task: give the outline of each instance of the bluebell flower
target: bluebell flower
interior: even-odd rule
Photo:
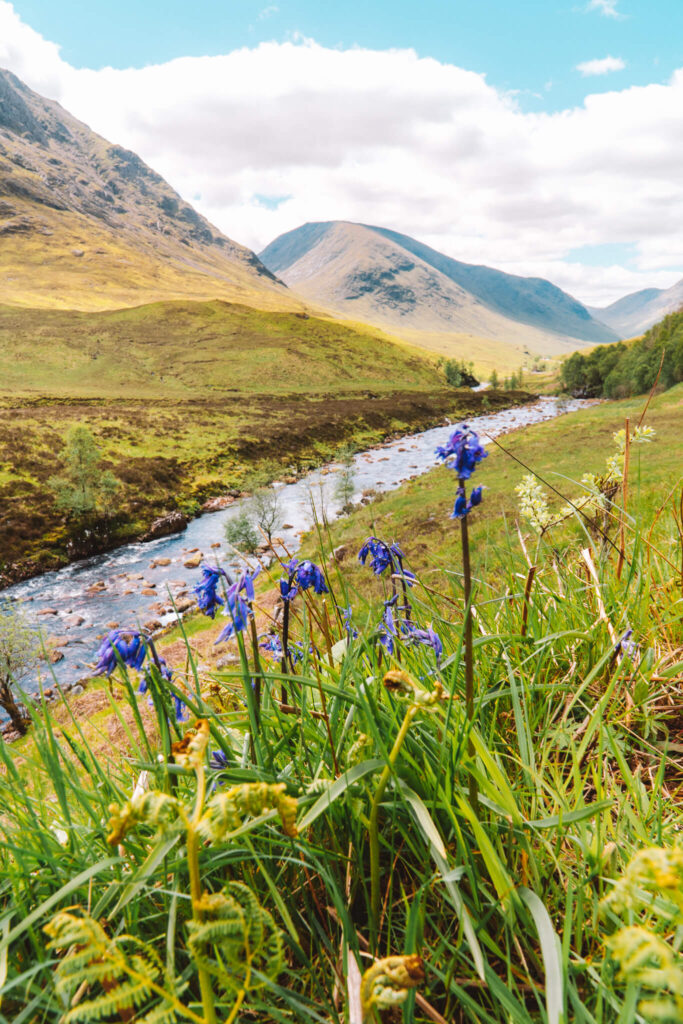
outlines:
[[[209,767],[216,771],[224,770],[228,768],[228,758],[224,751],[220,750],[216,750],[211,753],[209,761]]]
[[[436,448],[436,457],[450,468],[454,470],[459,479],[466,480],[470,478],[475,470],[478,463],[488,456],[488,453],[480,443],[477,433],[470,429],[467,424],[463,424],[461,428],[456,429],[451,435],[446,444]]]
[[[102,643],[98,651],[98,661],[92,676],[105,675],[110,676],[116,668],[118,663],[117,658],[127,666],[139,671],[147,651],[146,641],[139,632],[121,629],[117,629],[109,633]]]
[[[408,586],[412,586],[416,579],[415,575],[403,567],[404,554],[400,548],[394,541],[390,546],[376,537],[372,536],[367,538],[359,552],[358,557],[364,566],[370,555],[370,567],[375,575],[381,575],[388,567],[392,574],[399,574]]]
[[[343,624],[349,639],[358,637],[358,631],[353,626],[351,621],[352,615],[352,611],[351,607],[343,608],[338,606],[338,608],[343,620]]]
[[[319,566],[309,560],[299,562],[298,558],[293,558],[282,566],[288,575],[279,581],[280,591],[283,601],[290,601],[295,597],[299,590],[313,589],[316,594],[323,594],[329,592],[325,582],[324,574]]]
[[[217,644],[226,641],[233,635],[246,629],[249,617],[253,615],[250,604],[254,600],[255,594],[253,582],[260,572],[260,567],[253,572],[245,571],[234,584],[229,587],[226,592],[227,603],[226,614],[231,618],[214,642]],[[243,592],[246,596],[246,600],[241,596]]]
[[[138,692],[142,694],[146,693],[149,687],[149,675],[152,664],[156,665],[160,672],[162,678],[167,681],[171,681],[173,677],[173,671],[162,656],[157,656],[157,662],[148,662],[145,668],[145,671],[141,679]]]
[[[441,656],[443,652],[443,645],[440,638],[430,624],[426,630],[420,629],[415,626],[411,623],[405,623],[402,630],[407,634],[410,641],[431,647],[435,653],[437,665],[439,664]]]
[[[380,642],[389,655],[394,653],[394,639],[397,635],[397,631],[393,613],[393,606],[397,603],[398,595],[394,595],[392,598],[384,602],[384,610],[378,631]]]
[[[174,694],[175,715],[178,722],[189,720],[189,711],[181,698]]]
[[[259,647],[266,652],[275,660],[282,658],[283,651],[281,639],[278,633],[261,634]]]
[[[449,518],[462,519],[471,511],[473,507],[480,505],[482,500],[482,487],[480,486],[473,489],[468,500],[465,493],[464,487],[460,486],[456,492],[456,497],[453,512]]]
[[[217,608],[224,605],[224,600],[216,593],[221,577],[228,579],[224,570],[204,563],[201,567],[202,573],[202,581],[192,589],[197,598],[199,609],[206,615],[213,619]]]

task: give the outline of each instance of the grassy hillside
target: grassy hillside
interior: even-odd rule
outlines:
[[[47,479],[60,470],[65,436],[71,426],[85,423],[94,435],[106,466],[122,483],[115,517],[98,525],[87,543],[106,547],[140,535],[157,515],[178,508],[192,514],[206,497],[239,488],[254,463],[277,475],[323,461],[348,440],[367,446],[389,433],[433,424],[445,416],[481,409],[484,397],[447,388],[440,373],[412,348],[325,320],[289,313],[268,313],[216,301],[205,303],[164,303],[98,314],[0,308],[0,576],[3,580],[65,562],[67,554],[86,555],[80,521],[67,520],[56,509]],[[521,398],[507,393],[486,398],[492,408]]]
[[[399,389],[431,390],[442,383],[434,367],[413,347],[380,339],[370,330],[356,329],[301,313],[273,313],[215,300],[206,302],[174,301],[97,313],[0,307],[0,388],[13,394],[115,397],[202,397],[219,394],[361,393],[368,389],[382,393]]]

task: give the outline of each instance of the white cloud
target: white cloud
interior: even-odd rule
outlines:
[[[583,106],[553,114],[524,114],[511,94],[499,92],[482,76],[405,50],[326,49],[309,40],[262,44],[217,57],[185,58],[140,69],[74,69],[60,57],[59,50],[21,22],[9,4],[0,1],[0,61],[38,91],[55,99],[106,138],[135,150],[190,201],[226,234],[258,251],[279,234],[306,221],[344,219],[392,227],[461,260],[488,263],[513,273],[544,275],[588,303],[603,304],[639,287],[670,285],[683,274],[683,224],[675,212],[683,208],[681,110],[683,106],[683,69],[668,82],[587,96]],[[626,267],[585,268],[566,259],[571,250],[608,243],[635,246],[635,263]]]
[[[576,69],[584,76],[590,76],[603,75],[612,72],[623,70],[626,66],[625,62],[620,58],[616,58],[608,55],[606,58],[590,60],[576,65]]]
[[[267,19],[279,12],[279,7],[274,4],[270,4],[261,10],[258,15],[258,20],[262,21]]]
[[[617,9],[618,0],[589,0],[586,10],[591,11],[597,11],[603,15],[609,17],[620,18],[621,16]]]

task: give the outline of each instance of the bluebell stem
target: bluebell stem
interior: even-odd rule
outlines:
[[[482,503],[482,487],[474,488],[468,501],[466,490],[466,483],[475,471],[478,465],[488,454],[481,444],[478,435],[466,424],[452,432],[445,445],[436,448],[436,458],[456,473],[458,484],[452,518],[460,519],[463,568],[465,613],[464,631],[466,712],[470,724],[474,716],[473,648],[471,601],[472,585],[467,516],[472,509]],[[470,776],[470,800],[474,806],[478,798],[477,787],[474,778]],[[473,748],[470,740],[467,749],[473,755]]]
[[[352,621],[352,611],[351,607],[345,608],[338,606],[338,610],[342,618],[344,628],[349,639],[354,639],[358,637],[358,631],[353,626]]]
[[[279,582],[281,596],[283,603],[281,673],[285,674],[287,670],[287,664],[293,665],[292,648],[289,642],[290,603],[299,592],[311,589],[317,594],[321,595],[329,592],[323,573],[319,566],[309,560],[300,561],[296,558],[293,558],[282,566],[286,574]],[[287,695],[284,684],[281,691],[281,700],[284,705],[287,701]]]
[[[392,608],[397,604],[398,594],[394,594],[390,599],[384,602],[384,612],[378,630],[380,642],[388,654],[393,654],[395,647],[394,641],[397,636],[397,631]]]
[[[405,556],[398,544],[394,542],[390,545],[376,537],[369,536],[359,551],[358,558],[364,566],[370,556],[370,567],[375,575],[382,575],[389,567],[391,574],[392,593],[397,594],[396,578],[400,578],[404,601],[403,610],[406,617],[410,621],[411,613],[411,607],[408,595],[408,588],[412,587],[416,579],[415,575],[404,568],[403,561]]]

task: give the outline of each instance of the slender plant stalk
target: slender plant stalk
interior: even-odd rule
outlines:
[[[470,554],[467,516],[465,515],[460,519],[463,566],[465,612],[464,631],[465,671],[465,692],[466,714],[468,726],[468,742],[467,747],[469,756],[474,757],[474,748],[469,733],[473,725],[474,711],[473,637],[472,630],[471,591],[472,591]],[[469,787],[469,794],[471,806],[476,809],[478,795],[478,788],[475,778],[470,774]],[[465,480],[460,477],[459,484],[465,494]]]
[[[201,896],[201,882],[199,868],[199,836],[197,831],[202,812],[205,795],[206,784],[204,767],[201,763],[196,769],[197,785],[197,791],[193,815],[188,824],[187,837],[187,858],[189,871],[192,911],[193,919],[198,923],[203,920],[203,913],[198,909]],[[203,1009],[206,1024],[217,1024],[210,976],[204,968],[197,965]]]
[[[624,461],[622,484],[622,506],[620,520],[620,548],[616,571],[617,577],[620,581],[625,558],[625,520],[627,507],[628,493],[628,482],[630,447],[630,429],[629,418],[626,418],[625,425],[625,438]]]
[[[379,879],[380,867],[378,823],[379,808],[393,769],[412,722],[419,709],[417,705],[411,705],[406,714],[389,756],[389,762],[382,771],[373,799],[371,807],[368,828],[370,851],[371,895],[371,905],[372,925],[375,938],[377,938],[379,927],[380,893]]]
[[[282,627],[282,648],[281,671],[283,676],[287,675],[288,667],[288,644],[289,630],[290,608],[289,601],[285,599],[284,604]],[[283,681],[281,688],[281,704],[287,704],[287,691]]]

